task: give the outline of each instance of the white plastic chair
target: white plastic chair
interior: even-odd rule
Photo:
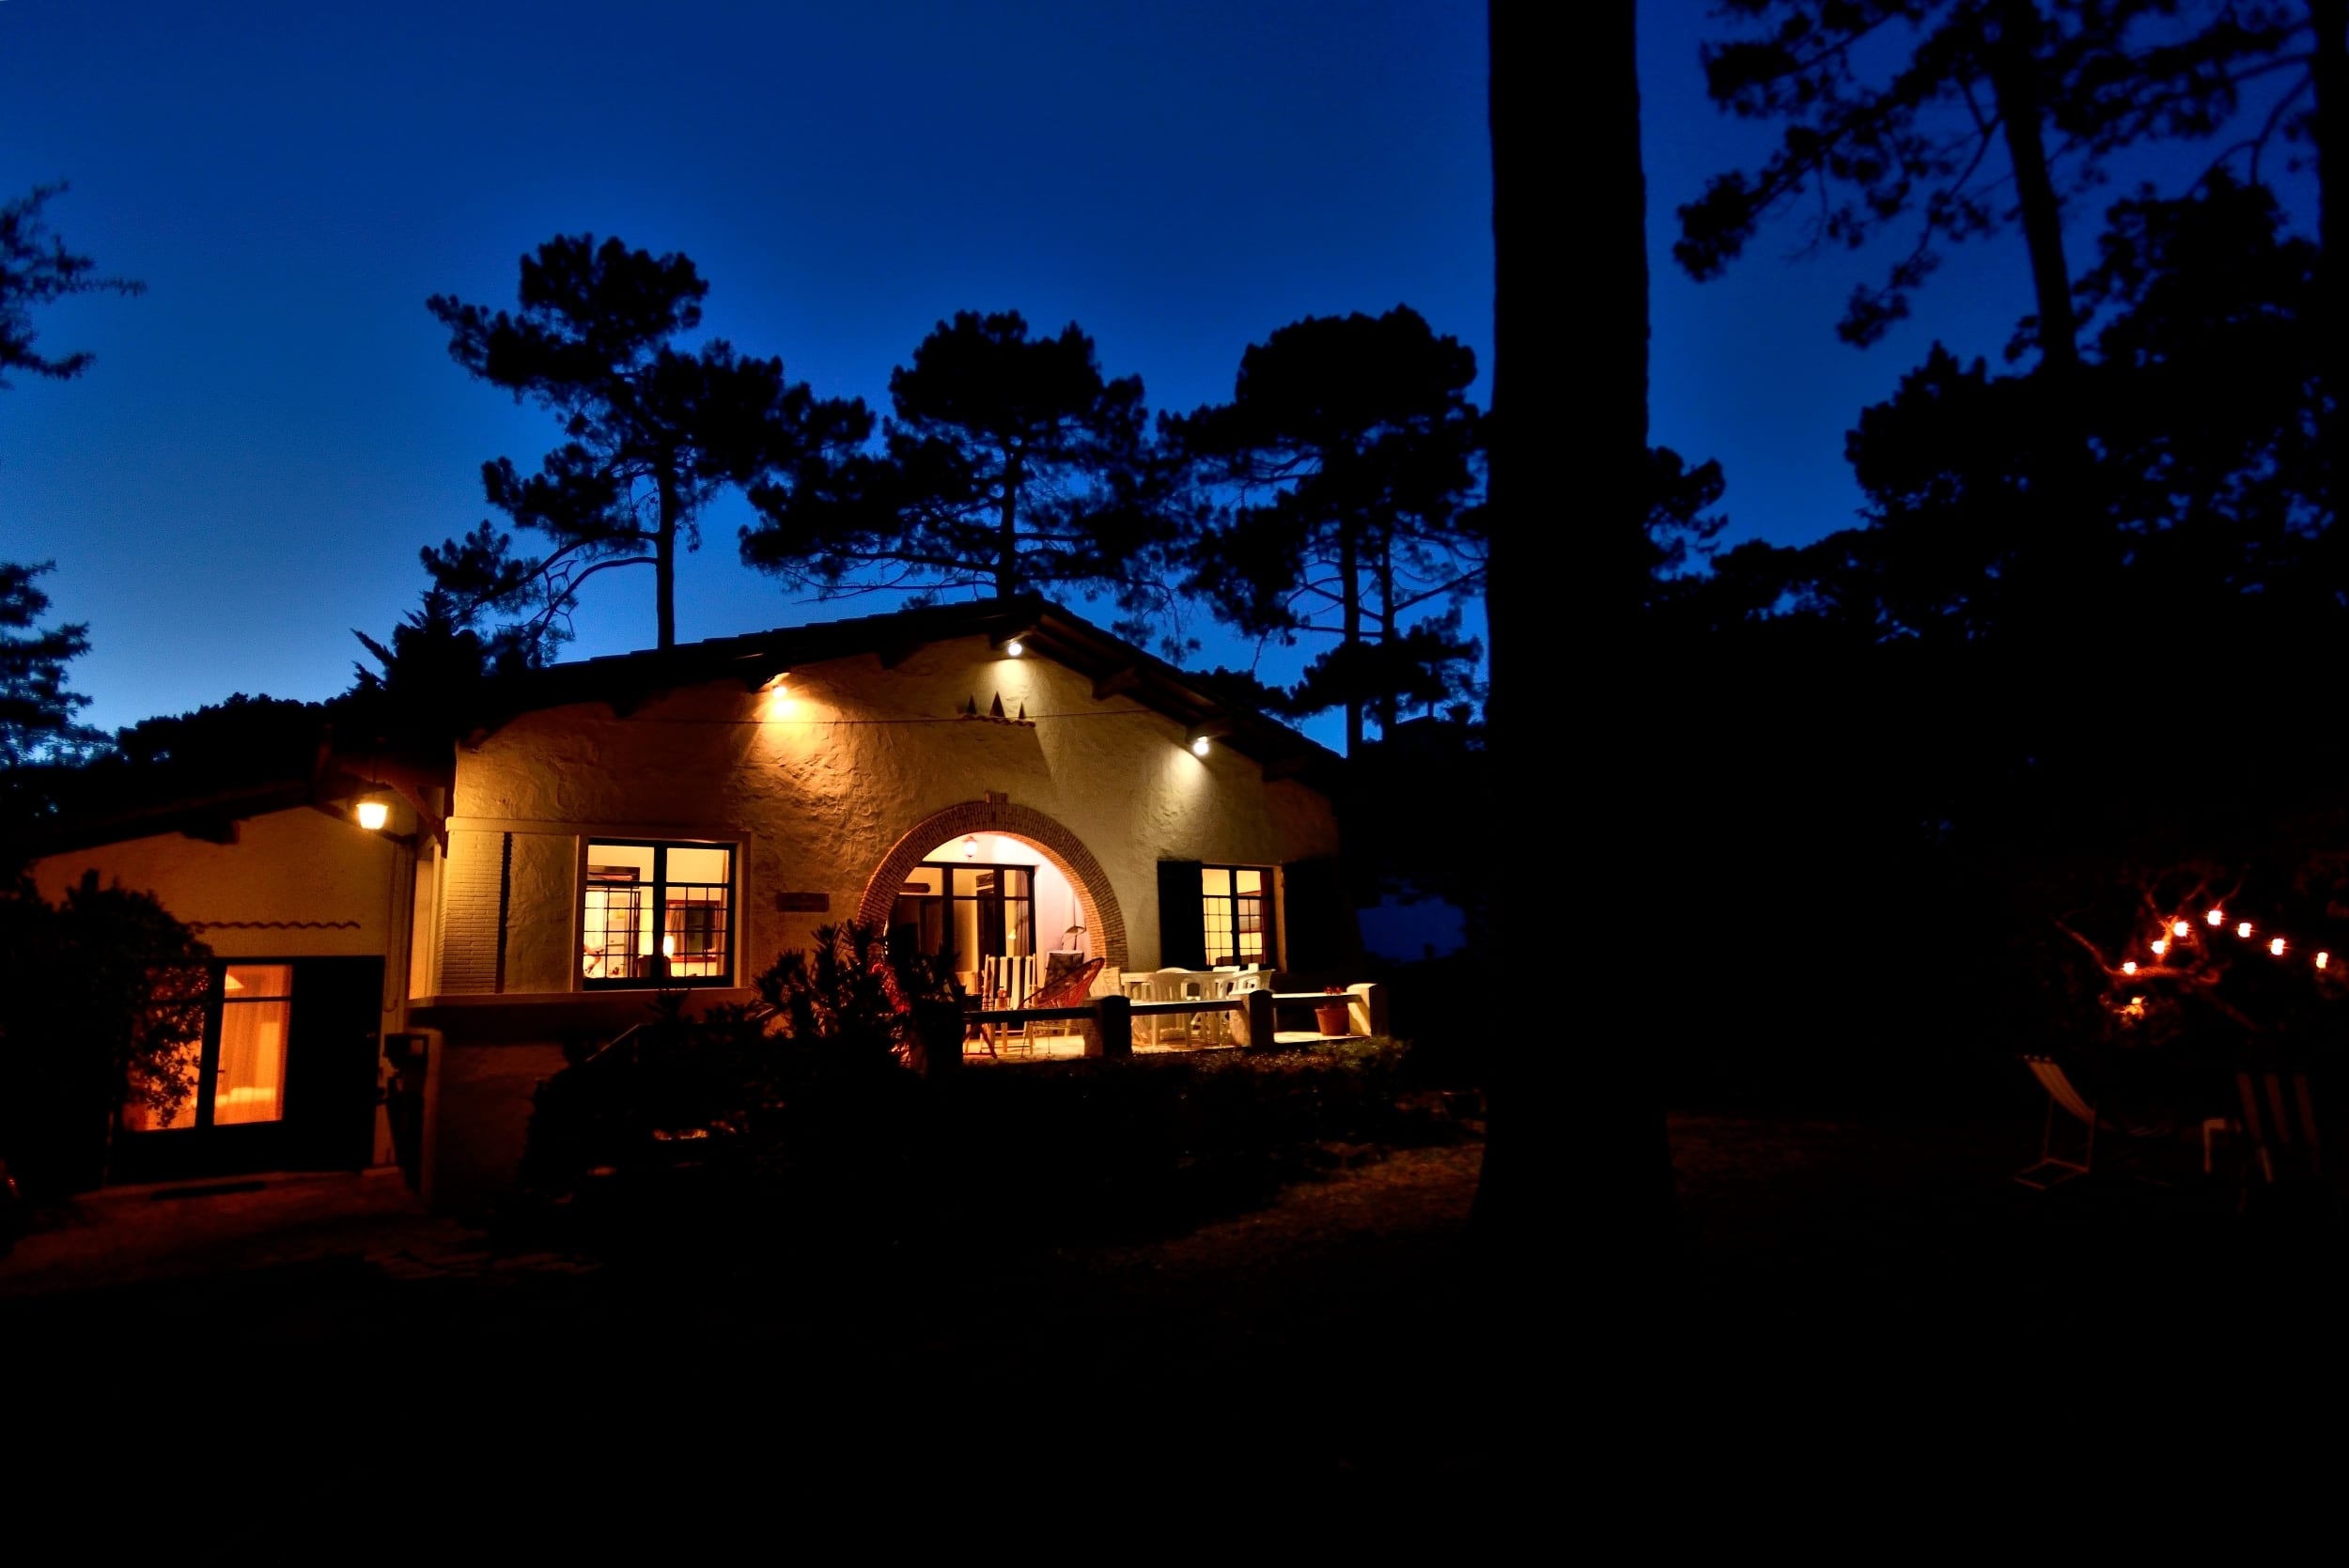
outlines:
[[[1192,970],[1169,967],[1159,970],[1150,976],[1151,1000],[1160,1002],[1176,1002],[1204,998],[1204,989],[1198,975]],[[1188,1039],[1197,1019],[1197,1014],[1168,1014],[1151,1016],[1151,1039],[1154,1044],[1161,1040],[1164,1030],[1169,1027]]]

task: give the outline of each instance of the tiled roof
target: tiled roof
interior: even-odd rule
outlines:
[[[797,666],[870,654],[890,666],[927,644],[977,635],[1001,643],[1019,636],[1032,654],[1052,660],[1093,680],[1097,697],[1123,695],[1165,714],[1193,734],[1209,734],[1279,775],[1306,775],[1320,787],[1330,787],[1343,758],[1288,726],[1216,693],[1208,683],[1040,596],[954,602],[583,660],[513,676],[494,689],[493,708],[503,719],[483,727],[483,735],[521,713],[573,703],[599,701],[629,708],[661,691],[733,677],[753,688]]]

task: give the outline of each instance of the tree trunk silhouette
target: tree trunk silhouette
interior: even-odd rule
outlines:
[[[2017,200],[2033,282],[2043,368],[2067,372],[2078,364],[2077,318],[2062,244],[2061,206],[2052,183],[2044,139],[2044,116],[2035,84],[2034,54],[2042,20],[2032,0],[2000,0],[1994,12],[1999,26],[1987,48],[1988,66],[2001,130],[2015,176]]]
[[[1496,876],[1497,949],[1522,962],[1551,946],[1569,947],[1630,1005],[1632,1023],[1617,1032],[1563,1038],[1565,1020],[1498,1038],[1488,1071],[1488,1137],[1471,1225],[1497,1283],[1506,1289],[1564,1264],[1599,1283],[1593,1296],[1627,1308],[1656,1281],[1653,1265],[1672,1236],[1675,1212],[1670,1149],[1651,1053],[1672,1021],[1625,962],[1637,956],[1635,923],[1611,907],[1640,893],[1641,788],[1626,759],[1642,660],[1632,645],[1644,592],[1648,285],[1633,0],[1612,0],[1579,13],[1572,67],[1530,8],[1488,5],[1496,266],[1495,360],[1488,493],[1492,528],[1487,605],[1490,688],[1487,737],[1501,820],[1530,835],[1553,819],[1562,750],[1588,790],[1589,882],[1602,923],[1560,932],[1554,899],[1518,877]],[[1592,526],[1572,542],[1542,521],[1559,475],[1573,474]],[[1575,190],[1578,280],[1570,290],[1548,241],[1560,189]],[[1576,681],[1571,725],[1545,693]],[[1563,1063],[1573,1060],[1572,1132],[1555,1131],[1568,1113]],[[1497,963],[1485,985],[1522,976]]]
[[[671,469],[664,463],[655,471],[658,498],[658,523],[655,552],[657,610],[657,647],[670,649],[676,643],[675,601],[677,539],[680,521],[677,494]]]
[[[1003,599],[1016,597],[1019,587],[1019,542],[1017,506],[1019,490],[1024,477],[1019,453],[1015,449],[1007,449],[1003,485],[994,577],[997,596]]]
[[[1349,653],[1358,653],[1362,642],[1362,613],[1358,536],[1350,520],[1341,529],[1339,571],[1342,598],[1341,647]],[[1363,743],[1364,704],[1358,679],[1348,676],[1345,707],[1346,755],[1359,758]]]
[[[2349,285],[2349,0],[2309,0],[2314,36],[2311,60],[2318,174],[2320,261],[2318,372],[2329,407],[2323,411],[2322,442],[2324,501],[2335,536],[2340,536],[2343,437],[2349,419],[2341,405],[2349,396],[2349,307],[2342,293]]]

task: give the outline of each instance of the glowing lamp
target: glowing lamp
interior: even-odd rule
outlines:
[[[2252,924],[2247,921],[2239,923],[2236,927],[2236,934],[2239,939],[2248,939],[2252,934],[2253,928]]]
[[[2169,944],[2166,939],[2155,939],[2150,945],[2151,952],[2157,957],[2165,955]]]
[[[2279,937],[2272,939],[2268,945],[2271,955],[2279,956],[2282,955],[2286,948],[2286,942],[2283,938]]]
[[[2122,966],[2122,970],[2124,974],[2133,975],[2137,973],[2139,966],[2135,961],[2126,961]]]
[[[967,835],[962,842],[963,854],[967,860],[975,859],[979,846],[975,835]]]
[[[2213,908],[2208,913],[2206,917],[2209,924],[2215,927],[2224,924],[2224,911],[2220,908]]]
[[[2328,967],[2329,954],[2325,951],[2320,951],[2315,955],[2314,961],[2315,967],[2319,970],[2323,970]]]
[[[1202,736],[1192,740],[1190,748],[1193,754],[1203,758],[1209,754],[1210,742],[1208,737]]]
[[[2180,919],[2173,924],[2171,927],[2172,936],[2183,939],[2190,934],[2190,925],[2186,921]]]
[[[675,957],[675,936],[664,935],[661,944],[662,955],[664,958]]]
[[[371,795],[358,800],[354,814],[356,822],[364,831],[380,831],[386,826],[389,818],[389,801],[380,795]]]
[[[1015,638],[1007,642],[1004,645],[1006,653],[1013,658],[1020,658],[1024,652],[1024,644],[1022,641]]]

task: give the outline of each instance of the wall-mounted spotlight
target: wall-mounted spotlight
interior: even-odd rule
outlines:
[[[1024,652],[1024,644],[1022,640],[1016,638],[1008,641],[1004,645],[1004,650],[1011,658],[1018,658],[1022,656]]]
[[[1216,718],[1202,721],[1190,726],[1186,735],[1186,746],[1196,756],[1204,758],[1209,754],[1210,741],[1215,737],[1228,734],[1231,728],[1228,719]]]
[[[1209,754],[1210,747],[1210,738],[1205,735],[1194,737],[1190,742],[1190,749],[1194,755],[1203,758]]]

